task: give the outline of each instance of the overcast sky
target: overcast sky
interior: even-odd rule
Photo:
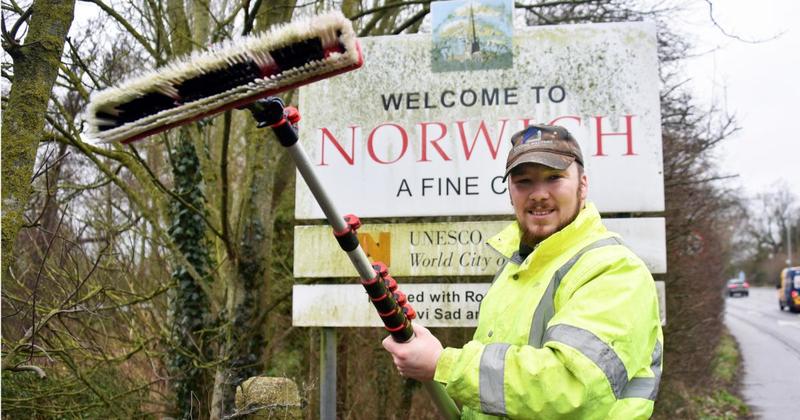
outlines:
[[[723,145],[720,155],[721,169],[725,172],[739,175],[736,181],[750,195],[766,190],[774,190],[776,185],[786,185],[800,200],[800,113],[800,26],[800,2],[789,0],[767,0],[763,1],[729,0],[713,2],[714,17],[725,32],[747,40],[768,40],[760,43],[748,43],[726,36],[710,22],[707,2],[697,0],[694,12],[685,17],[685,31],[695,36],[696,52],[714,51],[687,61],[687,74],[691,77],[695,94],[707,104],[714,101],[736,116],[741,130]]]

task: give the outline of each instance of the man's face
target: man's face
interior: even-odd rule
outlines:
[[[516,167],[509,176],[509,190],[516,217],[523,232],[523,243],[533,246],[537,244],[573,221],[583,206],[588,192],[588,177],[579,171],[577,163],[572,163],[566,170],[560,170],[537,164],[529,163]]]

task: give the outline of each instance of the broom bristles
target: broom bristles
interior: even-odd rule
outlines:
[[[91,98],[87,111],[91,135],[104,142],[128,142],[238,106],[251,102],[257,99],[359,67],[363,61],[351,22],[338,11],[286,24],[255,36],[238,38],[219,43],[159,68],[129,79],[120,84],[97,93]],[[229,89],[218,92],[214,90],[228,85]]]

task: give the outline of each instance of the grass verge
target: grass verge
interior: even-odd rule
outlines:
[[[752,418],[752,414],[749,408],[744,402],[739,395],[740,376],[743,371],[742,359],[736,342],[726,328],[716,349],[714,360],[712,364],[712,378],[714,383],[719,386],[708,395],[696,398],[698,407],[699,418],[704,420],[709,419],[731,419]]]
[[[739,393],[740,379],[743,369],[740,353],[736,341],[725,328],[715,352],[715,356],[711,366],[712,386],[704,390],[681,382],[673,382],[671,389],[662,388],[657,401],[654,419],[689,419],[712,420],[752,419],[753,415],[750,409],[744,402]]]

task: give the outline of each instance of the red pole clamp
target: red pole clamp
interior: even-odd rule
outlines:
[[[384,328],[391,333],[397,332],[402,330],[408,327],[408,321],[407,321],[404,323],[399,325],[399,326],[392,328],[385,326]]]
[[[402,311],[406,316],[409,319],[415,319],[416,317],[416,313],[414,309],[408,304],[406,304],[402,306]]]
[[[401,308],[397,307],[395,308],[394,308],[385,313],[381,312],[378,312],[379,316],[383,318],[383,317],[387,317],[392,315],[396,313]],[[406,312],[404,311],[403,311],[404,313]]]
[[[394,292],[398,287],[398,285],[395,279],[389,275],[387,275],[384,279],[384,283],[386,287],[390,292]]]
[[[365,286],[370,286],[374,284],[379,280],[381,279],[380,275],[376,275],[374,278],[366,280],[362,279],[361,278],[361,283]]]
[[[352,214],[344,215],[344,220],[347,226],[343,231],[338,232],[334,230],[334,235],[337,237],[342,237],[351,233],[355,233],[357,229],[361,227],[361,223],[360,219],[356,216]]]
[[[388,274],[388,267],[384,263],[375,261],[372,265],[373,268],[380,277],[385,278]]]
[[[300,121],[301,117],[299,112],[297,108],[292,106],[290,106],[285,108],[285,118],[289,120],[293,125],[298,123]]]
[[[407,304],[407,299],[406,295],[402,292],[398,290],[394,292],[393,291],[392,295],[395,301],[397,302],[398,306],[403,306]]]
[[[299,111],[294,107],[284,107],[284,114],[282,119],[273,124],[269,126],[272,128],[276,128],[284,124],[287,120],[293,125],[297,123],[301,119]]]
[[[376,298],[370,297],[371,301],[374,302],[378,302],[383,300],[389,297],[390,296],[386,293],[384,293],[384,294]]]
[[[346,222],[351,230],[355,231],[360,228],[362,224],[360,220],[356,215],[352,214],[348,214],[344,216],[345,223]]]
[[[373,262],[372,267],[376,273],[375,277],[371,279],[365,280],[362,279],[361,281],[363,285],[368,286],[372,285],[380,279],[383,279],[385,287],[391,292],[394,292],[397,288],[397,283],[395,279],[388,274],[388,267],[384,263],[380,262]]]

